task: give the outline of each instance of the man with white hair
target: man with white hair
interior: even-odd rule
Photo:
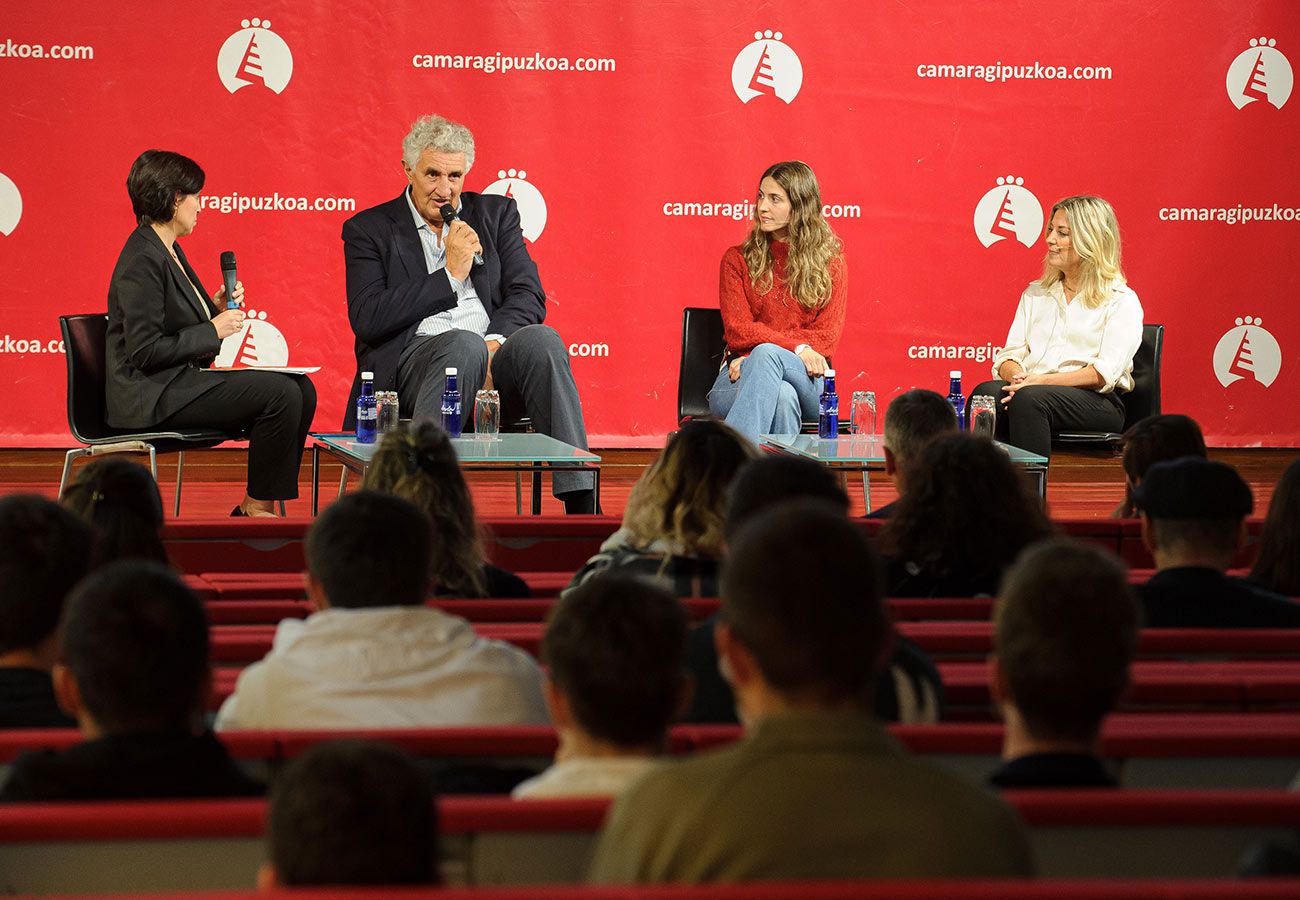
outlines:
[[[587,446],[582,410],[564,343],[554,329],[544,325],[545,298],[536,267],[524,244],[517,204],[512,198],[463,191],[464,179],[474,162],[474,138],[465,126],[431,114],[416,120],[403,142],[403,166],[410,182],[400,197],[353,215],[343,226],[349,320],[356,336],[355,349],[358,366],[343,427],[353,429],[361,371],[373,371],[376,390],[397,390],[403,412],[417,418],[439,416],[446,368],[456,367],[465,418],[472,414],[475,392],[486,385],[500,391],[503,422],[528,415],[536,430],[585,450]],[[592,473],[556,471],[553,478],[554,492],[570,512],[595,512]],[[457,212],[455,217],[442,215],[447,205]]]

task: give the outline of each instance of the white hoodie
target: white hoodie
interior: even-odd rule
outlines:
[[[269,654],[240,673],[234,692],[223,704],[216,719],[217,730],[395,728],[476,725],[542,724],[549,723],[542,692],[542,672],[528,653],[501,641],[480,638],[467,621],[432,608],[399,606],[356,609],[332,608],[299,620],[285,620],[279,625]]]

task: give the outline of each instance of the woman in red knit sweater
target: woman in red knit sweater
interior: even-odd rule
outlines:
[[[809,165],[790,160],[769,166],[760,181],[753,225],[745,243],[727,250],[721,264],[720,303],[727,349],[724,364],[708,397],[711,411],[751,440],[764,433],[785,434],[799,433],[802,422],[816,420],[824,373],[841,337],[845,315],[847,270],[841,243],[824,219],[818,182]]]

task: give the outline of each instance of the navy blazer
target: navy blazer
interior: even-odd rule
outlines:
[[[375,390],[396,390],[399,354],[423,318],[455,307],[458,299],[444,268],[429,275],[420,238],[404,192],[395,199],[363,211],[344,222],[343,231],[349,321],[354,332],[357,367],[343,423],[344,430],[355,428],[355,411],[362,370],[375,372]],[[460,216],[479,236],[484,264],[471,267],[471,282],[490,319],[487,333],[508,337],[523,326],[542,323],[546,315],[545,298],[536,267],[525,246],[516,202],[510,198],[462,191]]]
[[[106,336],[106,417],[111,426],[128,429],[150,429],[221,382],[199,370],[211,365],[222,344],[208,314],[217,314],[178,242],[173,245],[182,266],[203,296],[202,301],[174,264],[163,241],[150,226],[140,226],[129,235],[113,272],[108,293],[108,322]]]

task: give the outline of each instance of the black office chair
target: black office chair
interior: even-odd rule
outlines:
[[[678,388],[678,426],[694,418],[706,418],[712,416],[707,397],[719,373],[726,347],[721,313],[718,308],[685,308],[683,312],[682,339]],[[839,431],[846,434],[849,430],[849,416],[840,415]],[[803,423],[803,432],[816,432],[817,421]]]
[[[1134,389],[1120,396],[1125,410],[1124,422],[1120,432],[1090,432],[1072,431],[1053,434],[1053,443],[1070,445],[1085,444],[1106,444],[1117,450],[1122,441],[1122,433],[1141,419],[1161,413],[1161,370],[1164,324],[1144,324],[1140,346],[1134,358],[1133,374]]]
[[[149,453],[151,474],[157,479],[157,454],[178,451],[178,460],[173,513],[179,517],[185,450],[212,447],[229,440],[240,440],[246,436],[205,429],[141,432],[115,428],[107,424],[105,406],[107,314],[99,313],[60,316],[59,321],[66,352],[67,368],[67,417],[72,436],[86,447],[69,450],[66,454],[59,489],[60,498],[68,482],[73,461],[80,457],[122,452]]]
[[[725,350],[724,331],[720,308],[684,308],[683,313],[682,338],[678,390],[678,417],[679,425],[694,418],[706,418],[711,416],[708,394],[719,372]]]

